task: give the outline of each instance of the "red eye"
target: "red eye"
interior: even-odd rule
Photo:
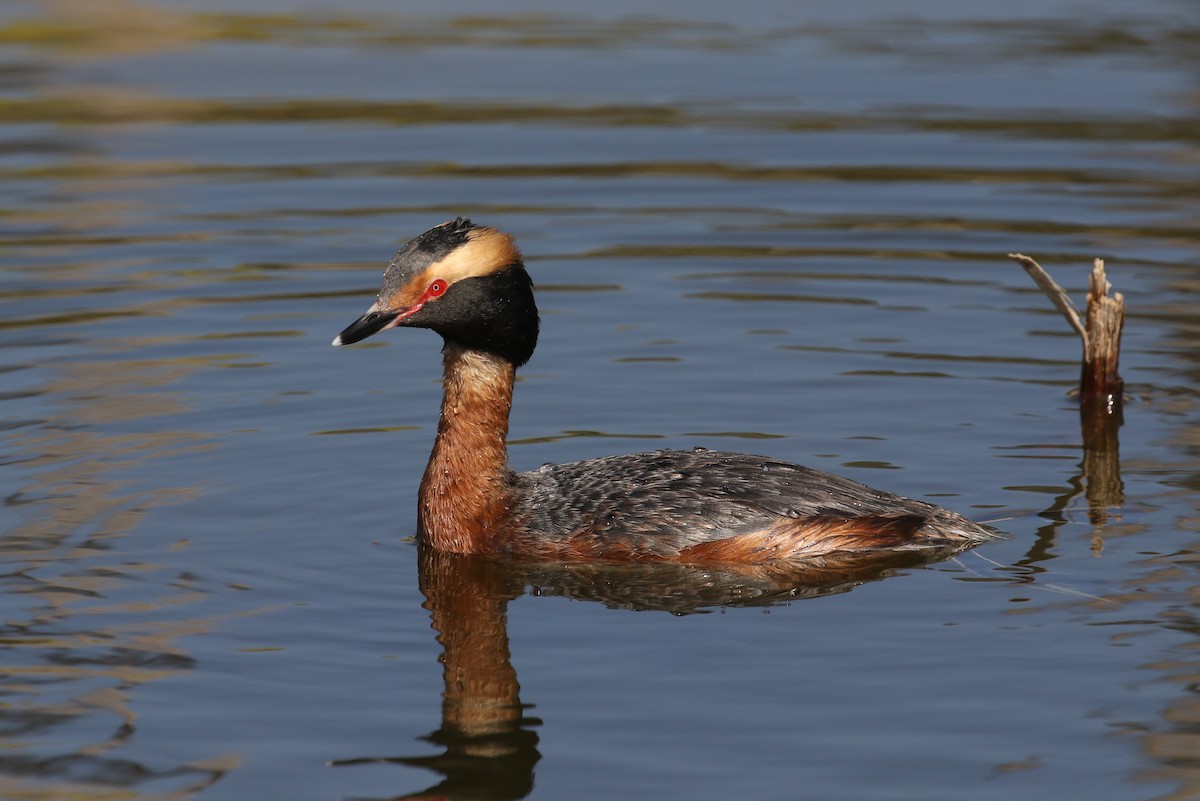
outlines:
[[[446,291],[447,285],[445,281],[438,279],[431,284],[427,290],[426,295],[428,297],[439,297]]]

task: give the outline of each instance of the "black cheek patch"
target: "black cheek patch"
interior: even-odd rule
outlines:
[[[448,340],[465,347],[498,355],[519,366],[528,361],[536,345],[539,329],[539,320],[530,277],[520,264],[514,264],[490,275],[467,278],[454,283],[441,298],[428,302],[424,308],[406,322],[435,330]]]

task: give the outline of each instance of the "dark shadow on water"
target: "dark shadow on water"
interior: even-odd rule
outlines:
[[[540,758],[536,728],[542,721],[526,714],[508,644],[507,603],[525,593],[597,602],[616,609],[663,611],[678,615],[702,612],[717,607],[770,606],[843,592],[950,554],[890,554],[833,561],[819,566],[735,566],[712,568],[667,564],[540,564],[448,554],[421,548],[418,579],[442,653],[444,684],[441,726],[422,739],[445,750],[437,755],[356,758],[332,762],[336,766],[393,764],[426,768],[442,775],[441,781],[425,790],[394,798],[492,799],[496,801],[524,798],[534,789],[534,769]]]

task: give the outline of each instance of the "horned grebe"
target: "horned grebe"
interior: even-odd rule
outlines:
[[[516,473],[508,466],[506,442],[516,369],[527,362],[535,349],[540,324],[531,281],[511,236],[460,218],[440,225],[409,241],[388,264],[376,303],[332,342],[336,346],[354,343],[396,326],[430,328],[444,337],[444,391],[436,440],[419,489],[418,537],[434,549],[467,554],[507,554],[556,559],[660,560],[696,564],[818,560],[824,555],[965,547],[996,537],[994,532],[940,507],[873,489],[841,477],[766,457],[708,450],[668,450],[592,459]]]

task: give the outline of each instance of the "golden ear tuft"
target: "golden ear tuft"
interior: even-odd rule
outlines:
[[[491,265],[484,273],[493,272],[521,261],[521,255],[512,237],[504,232],[490,228],[481,228],[469,234],[469,242],[466,248],[472,251],[472,256],[482,265]]]
[[[467,242],[427,269],[424,274],[428,279],[442,278],[452,283],[465,278],[488,275],[521,260],[521,255],[512,237],[495,229],[479,228],[469,233]]]

